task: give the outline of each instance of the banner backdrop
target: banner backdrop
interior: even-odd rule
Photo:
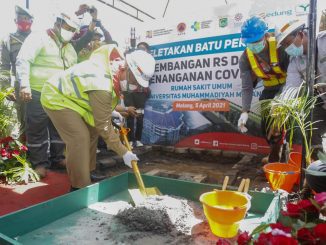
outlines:
[[[170,23],[166,20],[153,23],[153,27],[148,26],[142,31],[141,40],[147,42],[151,45],[151,51],[157,61],[155,70],[155,74],[151,80],[151,95],[145,106],[144,126],[142,139],[145,144],[155,144],[174,145],[178,147],[192,147],[250,152],[269,153],[269,147],[261,134],[260,123],[259,106],[257,102],[263,88],[260,82],[254,90],[252,108],[247,125],[249,130],[247,134],[241,134],[238,129],[237,122],[241,112],[241,83],[239,65],[239,58],[245,48],[240,39],[240,28],[245,19],[253,15],[260,15],[269,25],[270,31],[274,32],[275,24],[282,25],[293,19],[301,19],[306,21],[309,10],[308,1],[289,0],[285,1],[272,1],[260,0],[258,5],[256,1],[246,1],[245,5],[240,1],[232,1],[220,7],[213,8],[211,13],[205,12],[205,18],[197,19],[190,18]]]

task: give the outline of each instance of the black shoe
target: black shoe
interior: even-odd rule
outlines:
[[[52,163],[50,167],[50,169],[52,169],[61,170],[66,169],[66,159],[61,160],[60,162]]]
[[[71,192],[81,189],[79,188],[75,188],[71,186],[70,191]]]
[[[104,175],[95,171],[92,171],[90,174],[91,181],[93,182],[97,182],[103,180],[107,178],[108,177]]]

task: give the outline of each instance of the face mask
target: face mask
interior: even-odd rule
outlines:
[[[64,43],[65,42],[69,42],[71,40],[75,33],[70,31],[64,30],[66,29],[61,28],[60,33],[61,37]]]
[[[262,40],[262,41],[255,43],[248,43],[247,46],[253,53],[257,54],[259,53],[264,49],[265,45],[265,40]]]
[[[33,21],[20,20],[18,21],[17,22],[17,27],[19,31],[24,32],[29,32],[31,28],[32,22]]]
[[[299,56],[303,55],[303,47],[302,43],[300,47],[298,47],[293,43],[285,49],[285,52],[290,56]]]
[[[125,61],[121,59],[117,58],[119,59],[117,59],[110,61],[110,67],[113,74],[119,73],[117,72],[121,69],[119,68],[123,69],[125,66]]]

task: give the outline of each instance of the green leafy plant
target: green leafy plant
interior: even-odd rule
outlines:
[[[14,89],[10,88],[11,89],[2,89],[0,92],[0,137],[4,137],[11,134],[12,129],[16,122],[14,114],[14,107],[13,102],[7,100],[6,97],[12,93]]]
[[[290,132],[290,148],[293,141],[294,130],[298,128],[302,136],[303,144],[305,148],[306,156],[305,160],[307,164],[310,164],[312,151],[311,144],[311,139],[312,131],[316,122],[312,122],[309,118],[319,96],[310,96],[307,88],[305,83],[302,83],[300,87],[291,87],[286,90],[279,95],[275,96],[275,98],[271,100],[265,101],[262,105],[262,114],[267,118],[268,124],[269,129],[284,129]]]

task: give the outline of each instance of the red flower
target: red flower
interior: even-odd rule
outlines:
[[[270,231],[269,233],[261,233],[257,241],[254,242],[255,245],[298,245],[298,241],[295,239],[291,237],[280,235],[275,235],[273,236]]]
[[[269,244],[270,240],[271,240],[272,236],[271,232],[267,233],[261,233],[258,238],[257,241],[254,242],[255,245],[262,245]]]
[[[296,204],[291,203],[287,203],[287,211],[283,211],[281,212],[284,216],[288,216],[292,217],[297,218],[299,217],[301,213],[300,210],[301,210],[299,206]]]
[[[23,144],[20,148],[20,150],[25,151],[25,152],[29,149],[24,145]]]
[[[270,242],[270,244],[275,245],[297,245],[299,244],[297,240],[292,237],[283,236],[281,235],[276,235],[278,236],[273,236]]]
[[[21,153],[17,150],[13,150],[12,153],[12,154],[19,155]]]
[[[239,245],[245,245],[249,244],[249,241],[250,243],[252,237],[248,235],[250,234],[248,232],[244,232],[242,233],[238,236],[237,243]]]
[[[301,200],[298,204],[300,211],[305,211],[311,213],[318,213],[319,211],[311,202],[310,200],[304,199],[306,200]]]
[[[216,244],[217,245],[231,245],[231,243],[224,239],[219,239]]]
[[[309,229],[305,228],[302,228],[297,231],[297,238],[300,243],[311,244],[315,244],[315,239],[313,235],[311,233]]]
[[[313,232],[315,236],[315,237],[320,239],[321,240],[319,241],[326,242],[326,223],[321,223],[319,224],[318,224],[314,227]]]
[[[9,137],[6,137],[0,140],[0,142],[5,144],[10,142],[14,140],[13,139],[11,136],[7,136]]]
[[[6,150],[7,149],[2,148],[0,152],[1,152],[1,156],[4,157],[6,157],[8,153]]]
[[[272,235],[272,233],[270,232],[268,233],[261,233],[258,238],[257,241],[254,242],[255,245],[297,245],[298,243],[298,241],[292,237],[288,236],[278,235]]]
[[[12,159],[13,155],[12,157],[12,152],[8,152],[7,154],[7,158],[10,159]]]
[[[287,233],[291,233],[291,227],[287,227],[285,226],[281,223],[278,223],[274,224],[270,224],[270,227],[273,229],[278,229],[283,231]]]
[[[322,193],[317,193],[315,196],[315,200],[318,204],[323,205],[325,202],[326,204],[326,192],[320,192]]]

